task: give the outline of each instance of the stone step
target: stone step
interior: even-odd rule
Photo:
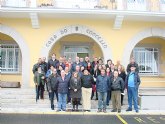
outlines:
[[[6,95],[0,96],[2,100],[3,99],[35,99],[36,97],[35,93],[34,95],[20,95],[16,94],[18,95],[11,94],[13,95],[8,95],[4,96]],[[44,99],[49,99],[49,96],[44,94]]]
[[[20,103],[25,104],[23,103],[27,104],[30,103],[28,104],[35,103],[36,103],[36,99],[1,99],[1,101],[0,99],[1,103]],[[42,100],[38,100],[38,103],[43,104],[49,104],[50,102],[50,100],[49,99],[46,99]],[[55,101],[56,101],[56,100],[55,99]]]

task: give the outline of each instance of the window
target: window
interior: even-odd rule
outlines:
[[[157,75],[159,71],[158,69],[159,61],[159,49],[157,48],[150,48],[136,47],[138,48],[134,48],[133,53],[133,55],[135,59],[139,66],[139,73],[140,73],[144,75]]]
[[[64,57],[65,55],[67,59],[70,58],[74,61],[75,61],[76,57],[77,56],[81,57],[86,55],[90,55],[88,54],[89,52],[89,47],[87,46],[65,46],[64,49]]]
[[[2,67],[1,68],[1,72],[4,73],[18,73],[20,72],[20,68],[21,60],[20,62],[21,58],[21,55],[19,47],[16,45],[1,45],[1,62],[0,62]]]
[[[160,0],[161,4],[165,4],[165,0]]]

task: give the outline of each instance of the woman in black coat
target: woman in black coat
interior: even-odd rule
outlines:
[[[78,111],[78,105],[80,101],[82,91],[81,90],[81,80],[78,76],[78,73],[76,72],[74,72],[72,77],[70,81],[70,96],[72,99],[73,107],[73,111],[76,111],[74,110]],[[76,110],[75,108],[76,106]]]
[[[122,78],[124,82],[125,82],[126,74],[123,66],[121,65],[119,65],[118,68],[118,76]],[[123,105],[124,94],[123,96],[121,93],[121,105]],[[125,83],[124,85],[125,88]]]

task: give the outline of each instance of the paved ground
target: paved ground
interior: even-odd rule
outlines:
[[[90,114],[86,114],[78,113],[80,114],[72,113],[73,114],[69,113],[69,115],[66,111],[66,113],[46,114],[7,114],[1,113],[0,116],[0,124],[165,124],[165,115],[123,115],[113,114],[115,115],[107,114],[101,114],[96,113]]]

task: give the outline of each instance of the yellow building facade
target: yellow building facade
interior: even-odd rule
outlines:
[[[45,57],[49,59],[52,53],[56,53],[58,59],[62,55],[68,56],[72,55],[73,57],[84,54],[89,56],[90,58],[97,57],[103,58],[104,62],[111,58],[115,64],[117,60],[120,60],[122,65],[126,68],[127,65],[131,56],[134,56],[140,67],[140,73],[142,81],[141,86],[142,88],[147,87],[153,87],[157,88],[161,87],[165,87],[165,15],[165,10],[143,12],[135,10],[130,11],[124,10],[125,4],[122,11],[114,10],[118,4],[116,3],[112,5],[111,10],[81,10],[73,9],[55,10],[51,8],[39,8],[35,9],[23,8],[10,9],[10,7],[1,6],[3,11],[0,17],[0,33],[1,55],[1,81],[14,81],[21,82],[21,86],[25,88],[34,87],[32,68],[37,61],[39,57]]]

